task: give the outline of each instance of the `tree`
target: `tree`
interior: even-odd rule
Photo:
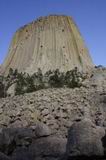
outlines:
[[[15,95],[17,95],[24,94],[26,89],[26,83],[25,78],[23,73],[22,72],[18,74],[16,84],[15,91]]]
[[[64,84],[64,74],[59,72],[59,69],[56,69],[52,75],[50,76],[49,80],[48,84],[49,83],[51,87],[57,87],[55,88],[62,87]]]
[[[80,72],[78,72],[78,68],[76,66],[73,70],[66,72],[65,79],[66,86],[71,88],[80,87],[81,87],[81,79],[83,78]]]
[[[9,77],[13,75],[13,71],[14,72],[12,68],[10,68],[9,71],[8,75]]]
[[[0,98],[4,98],[5,96],[5,87],[3,83],[1,81],[0,84]]]
[[[37,90],[45,88],[44,87],[44,77],[40,68],[38,68],[38,70],[34,75],[34,83],[36,91]]]
[[[79,87],[82,85],[81,81],[85,78],[82,73],[79,72],[77,67],[73,68],[75,69],[66,72],[66,73],[58,71],[60,70],[58,69],[57,69],[53,71],[50,70],[43,74],[40,68],[39,68],[37,72],[32,75],[27,74],[26,72],[22,73],[23,72],[19,73],[18,74],[18,70],[16,68],[14,72],[12,68],[10,68],[8,76],[0,76],[0,97],[6,97],[7,94],[6,93],[8,89],[12,84],[16,83],[15,91],[15,95],[18,95],[31,92],[45,88],[50,88],[50,87],[54,88],[64,87],[64,86],[72,88]]]
[[[18,70],[16,68],[13,73],[14,77],[16,78],[18,75]]]
[[[29,76],[29,74],[26,78],[26,87],[27,85],[26,89],[27,87],[26,91],[27,93],[32,92],[36,90],[34,83],[34,81],[33,76]]]

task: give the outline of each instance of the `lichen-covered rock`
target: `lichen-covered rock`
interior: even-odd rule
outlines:
[[[84,119],[84,120],[74,123],[71,127],[68,133],[68,140],[66,153],[68,157],[79,156],[102,156],[104,155],[104,151],[102,143],[102,138],[104,133],[99,130],[98,127],[97,127],[91,122],[92,121],[88,119]]]

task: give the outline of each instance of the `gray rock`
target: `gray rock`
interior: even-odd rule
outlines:
[[[37,123],[35,126],[23,128],[9,128],[1,129],[0,132],[0,151],[1,151],[7,154],[11,154],[16,148],[20,146],[21,147],[27,147],[31,144],[33,140],[39,137],[47,136],[51,134],[51,132],[48,127],[44,124],[40,123]]]
[[[74,123],[70,129],[68,135],[68,141],[67,146],[66,153],[68,157],[75,156],[103,156],[104,152],[103,151],[102,141],[101,140],[103,136],[103,132],[99,132],[98,126],[97,128],[89,119],[85,119],[79,122]]]
[[[57,158],[61,156],[65,153],[66,149],[66,139],[54,137],[46,137],[42,138],[35,140],[29,148],[29,151],[33,158],[40,157],[48,157]]]
[[[33,138],[35,138],[34,132],[29,128],[5,128],[7,129],[3,129],[0,133],[0,150],[5,153],[7,154],[11,154],[17,146],[29,146],[31,143]]]
[[[15,137],[15,142],[17,146],[29,146],[32,142],[32,141],[35,137],[35,135],[32,129],[30,128],[18,128],[17,131],[17,133]]]
[[[13,160],[32,160],[30,156],[27,148],[19,147],[15,149],[11,157],[12,159]]]
[[[94,69],[88,73],[88,77],[84,82],[87,80],[87,85],[90,87],[82,87],[74,89],[66,88],[62,88],[56,89],[56,88],[40,90],[36,92],[26,94],[17,96],[0,99],[0,126],[2,127],[7,126],[13,128],[22,127],[26,127],[30,125],[32,125],[39,121],[48,125],[49,127],[53,132],[54,133],[59,134],[64,137],[67,136],[67,130],[71,125],[77,118],[83,119],[84,117],[86,118],[93,119],[91,120],[97,124],[97,125],[102,126],[106,129],[106,102],[105,104],[106,98],[106,80],[103,75],[102,77],[104,78],[99,80],[99,85],[97,80],[98,87],[91,87],[92,79],[96,79],[95,75],[99,76],[99,73],[101,78],[101,73],[102,74],[106,74],[106,69],[103,71],[98,71],[98,69],[94,70]],[[47,114],[46,116],[41,113],[46,109],[48,113]],[[92,78],[92,72],[94,76]],[[95,72],[100,72],[98,73]]]
[[[10,128],[18,128],[27,127],[28,125],[27,121],[25,120],[20,119],[22,120],[17,120],[10,124],[9,127]]]
[[[45,116],[49,114],[49,110],[48,109],[44,109],[42,112],[42,115]]]
[[[0,160],[10,160],[10,158],[4,154],[0,152]]]
[[[16,132],[13,128],[12,130],[10,129],[2,129],[0,133],[0,151],[1,151],[7,154],[11,153],[14,149],[15,148],[14,139]]]
[[[42,123],[37,123],[36,125],[31,127],[34,131],[36,136],[38,137],[42,137],[51,135],[51,131],[48,126]]]

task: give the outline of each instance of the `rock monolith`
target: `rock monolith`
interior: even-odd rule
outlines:
[[[10,68],[17,69],[21,72],[26,72],[30,74],[35,72],[36,71],[37,71],[39,67],[43,72],[43,73],[49,70],[61,69],[59,70],[61,71],[65,71],[70,70],[76,67],[78,67],[80,71],[81,70],[87,71],[91,66],[92,68],[93,64],[89,52],[85,45],[84,41],[76,25],[71,17],[67,16],[59,16],[53,15],[55,16],[42,17],[37,20],[22,27],[18,30],[16,32],[12,40],[9,50],[8,54],[2,66],[2,72],[7,73],[9,73],[8,72]]]

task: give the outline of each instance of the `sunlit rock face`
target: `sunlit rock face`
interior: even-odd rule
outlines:
[[[23,72],[34,73],[40,67],[43,72],[43,73],[49,70],[54,70],[58,68],[61,71],[65,71],[73,69],[74,67],[78,67],[81,70],[85,71],[89,70],[89,68],[93,67],[93,64],[90,56],[88,50],[85,45],[81,35],[80,34],[77,27],[74,22],[72,18],[68,16],[50,16],[46,17],[42,17],[35,21],[29,24],[24,26],[18,30],[16,32],[12,40],[9,50],[8,54],[2,66],[3,70],[4,73],[8,73],[9,68],[17,69],[21,72],[22,71]]]

